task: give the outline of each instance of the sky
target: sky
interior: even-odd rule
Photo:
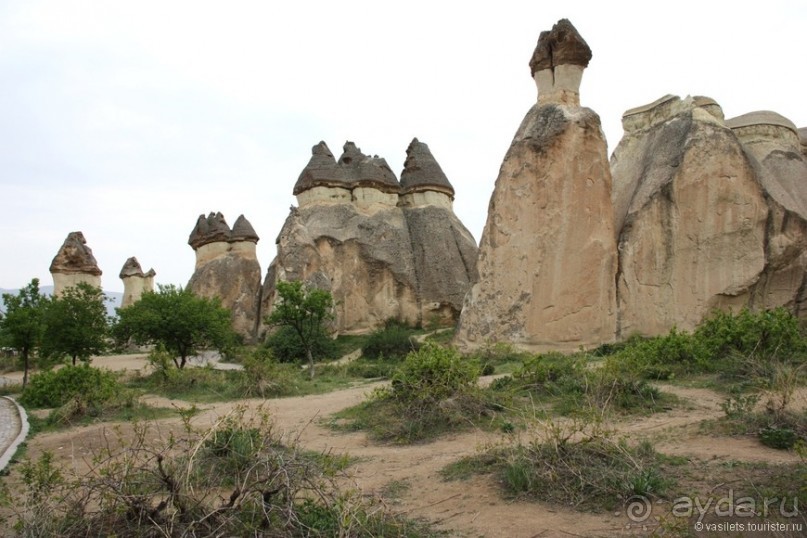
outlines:
[[[259,234],[258,257],[264,272],[275,255],[275,240],[294,200],[291,191],[315,144],[324,139],[337,158],[346,139],[353,141],[367,154],[384,157],[399,177],[411,138],[427,143],[456,190],[455,212],[479,242],[499,167],[521,120],[537,97],[528,64],[539,35],[563,17],[571,20],[594,53],[581,85],[581,103],[600,114],[610,154],[622,136],[621,113],[667,95],[707,95],[721,104],[727,118],[758,110],[774,110],[802,127],[807,125],[804,31],[807,27],[807,0],[635,2],[621,1],[536,1],[457,2],[409,0],[405,2],[351,1],[228,1],[0,0],[0,197],[5,217],[0,222],[0,288],[20,288],[36,276],[44,286],[52,283],[48,266],[69,232],[82,230],[101,268],[104,290],[123,291],[118,273],[128,257],[136,256],[145,270],[155,268],[157,283],[185,285],[193,272],[195,256],[187,240],[199,214],[221,211],[230,225],[243,213]]]

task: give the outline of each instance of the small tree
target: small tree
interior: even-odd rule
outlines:
[[[265,319],[269,325],[292,327],[299,338],[308,360],[310,379],[314,378],[314,368],[313,347],[317,337],[324,331],[324,324],[326,320],[332,319],[333,299],[329,291],[315,288],[309,290],[299,281],[286,282],[277,281],[277,290],[279,299],[274,305],[273,312]]]
[[[20,290],[17,295],[3,294],[3,300],[6,310],[5,316],[0,315],[0,342],[18,351],[22,359],[24,371],[23,380],[23,389],[27,385],[31,354],[41,345],[43,333],[43,308],[47,300],[39,291],[39,280],[35,277],[29,284]]]
[[[159,285],[157,292],[145,292],[139,301],[125,308],[117,310],[119,318],[112,331],[119,342],[131,340],[138,345],[160,344],[171,354],[177,368],[183,369],[188,357],[196,354],[199,348],[213,347],[221,351],[226,349],[235,341],[235,334],[232,328],[230,311],[220,305],[220,301],[197,296],[190,290],[172,285]]]
[[[106,298],[102,290],[82,281],[75,286],[66,288],[60,297],[54,297],[48,303],[43,312],[45,331],[41,349],[44,356],[57,359],[71,357],[74,367],[78,360],[89,362],[91,356],[103,353],[107,348],[107,339],[109,332],[109,321],[105,304]]]

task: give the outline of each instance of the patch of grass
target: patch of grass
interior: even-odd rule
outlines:
[[[456,328],[438,329],[426,336],[425,341],[432,342],[436,344],[446,346],[450,345],[454,337],[456,332]]]
[[[727,398],[722,405],[725,416],[719,419],[703,422],[701,428],[706,432],[724,435],[755,435],[763,445],[778,449],[793,449],[798,442],[807,443],[807,408],[799,411],[776,407],[770,399],[761,410],[757,404],[762,396],[758,394],[746,394]]]
[[[399,498],[411,489],[411,483],[405,479],[403,480],[394,480],[384,485],[381,491],[381,496],[386,499],[394,500]]]
[[[455,462],[442,470],[445,479],[462,479],[476,473],[493,473],[506,496],[531,499],[598,512],[613,509],[635,494],[655,498],[664,495],[673,482],[664,475],[661,467],[663,460],[647,441],[634,446],[622,439],[615,439],[595,423],[588,422],[550,423],[545,423],[545,432],[528,443],[518,442],[489,449],[480,454]]]
[[[489,373],[484,373],[481,375],[489,375],[492,373],[509,373],[517,371],[532,355],[526,352],[520,351],[510,344],[501,342],[497,343],[488,343],[468,356],[467,358],[477,364],[481,372],[487,369]]]
[[[525,405],[531,406],[539,402],[551,407],[557,413],[570,416],[584,414],[595,408],[601,414],[613,413],[626,414],[649,414],[667,409],[678,401],[674,396],[663,393],[636,374],[596,363],[592,366],[591,355],[582,353],[567,355],[552,352],[536,355],[528,355],[522,359],[522,363],[511,375],[497,379],[489,389],[498,392],[509,391],[520,397]]]

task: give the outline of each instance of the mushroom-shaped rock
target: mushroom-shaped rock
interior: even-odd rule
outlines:
[[[237,241],[249,241],[255,243],[259,242],[259,237],[250,222],[249,222],[242,213],[235,222],[233,226],[230,240],[234,242]]]
[[[118,277],[122,279],[129,277],[144,277],[146,276],[141,267],[136,257],[131,257],[127,259],[122,268]]]
[[[124,284],[124,292],[121,301],[121,308],[124,308],[138,301],[142,297],[143,293],[153,291],[154,285],[153,279],[156,273],[152,268],[145,274],[136,257],[130,257],[124,264],[119,275]]]
[[[579,106],[579,89],[583,72],[591,59],[592,51],[568,19],[562,19],[552,27],[552,31],[545,31],[541,33],[530,62],[531,73],[538,88],[538,104],[555,103]]]
[[[377,189],[386,193],[398,193],[400,189],[400,184],[385,159],[376,156],[370,157],[362,153],[360,149],[352,141],[347,141],[343,147],[343,153],[339,159],[339,164],[345,171],[348,180],[353,187],[365,187]]]
[[[60,249],[52,261],[50,268],[50,273],[77,274],[84,274],[96,276],[100,276],[102,272],[98,266],[96,260],[87,244],[86,240],[82,232],[77,231],[69,233]]]
[[[59,297],[66,288],[75,286],[80,283],[86,283],[94,287],[101,288],[101,272],[91,250],[87,245],[82,232],[78,231],[69,233],[60,249],[52,261],[50,268],[54,283],[54,295]]]
[[[538,71],[545,69],[550,69],[562,65],[575,65],[583,67],[587,67],[592,57],[591,49],[576,29],[568,19],[562,19],[553,26],[551,31],[541,32],[537,45],[530,63],[532,76]]]
[[[803,127],[798,129],[798,133],[799,135],[802,152],[807,157],[807,127]]]
[[[343,169],[338,166],[334,156],[324,141],[322,141],[312,147],[312,156],[308,163],[301,173],[294,187],[293,192],[295,196],[307,190],[317,187],[348,187],[347,182],[348,181]]]
[[[453,199],[455,192],[445,174],[433,156],[427,144],[421,142],[414,137],[406,151],[406,158],[401,176],[401,195],[426,191],[435,191],[444,193]]]
[[[231,231],[225,220],[223,215],[219,212],[215,213],[211,212],[206,218],[202,215],[200,215],[195,226],[188,239],[188,243],[195,250],[202,246],[210,243],[223,241],[226,242],[230,240],[231,235]]]

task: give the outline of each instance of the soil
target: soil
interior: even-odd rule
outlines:
[[[369,384],[320,395],[268,400],[257,399],[201,405],[202,411],[192,419],[196,425],[207,425],[241,405],[254,409],[262,405],[269,409],[276,427],[290,438],[297,438],[304,448],[348,454],[356,461],[349,469],[354,486],[368,496],[386,497],[384,502],[400,513],[434,522],[438,527],[468,537],[645,536],[658,529],[630,523],[623,511],[603,514],[582,513],[565,507],[503,498],[492,476],[479,475],[467,480],[444,481],[439,474],[443,467],[463,456],[472,455],[481,449],[502,441],[503,435],[479,429],[442,438],[430,443],[408,446],[386,445],[370,441],[364,433],[344,433],[335,431],[327,425],[332,413],[361,402],[377,384]],[[664,413],[626,419],[611,425],[634,440],[646,438],[654,442],[659,451],[699,460],[722,461],[762,461],[772,463],[789,463],[799,461],[793,452],[770,449],[751,438],[714,436],[703,432],[698,424],[723,415],[720,405],[724,398],[711,390],[665,386],[663,390],[676,394],[685,403]],[[67,463],[74,465],[88,455],[90,448],[105,442],[104,435],[111,435],[111,426],[102,424],[38,435],[29,442],[29,455],[35,458],[40,451],[48,450]],[[95,359],[93,365],[133,370],[145,368],[145,360],[132,355],[123,358]],[[186,402],[147,396],[149,404],[165,406],[188,406]],[[161,427],[167,431],[179,425],[179,418],[160,420]],[[807,392],[797,393],[797,405],[805,406]],[[123,423],[119,429],[125,434],[132,428]]]

